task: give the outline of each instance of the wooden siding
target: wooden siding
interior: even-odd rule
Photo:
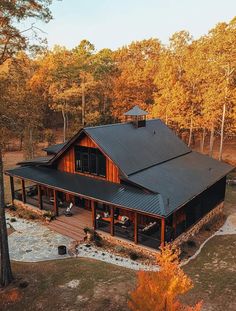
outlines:
[[[64,155],[63,157],[59,159],[58,164],[58,170],[71,173],[75,173],[88,176],[94,178],[100,179],[104,179],[103,177],[97,176],[91,174],[87,174],[78,172],[75,171],[75,169],[74,146],[72,146]],[[119,172],[119,170],[117,166],[106,156],[106,180],[111,182],[120,183]],[[88,136],[84,136],[84,137],[79,140],[81,141],[76,142],[75,145],[76,145],[93,148],[99,148]]]

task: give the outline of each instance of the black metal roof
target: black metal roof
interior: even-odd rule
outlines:
[[[135,105],[137,106],[135,106],[127,112],[123,114],[126,116],[141,116],[148,115],[148,113],[140,108],[138,107],[140,106]]]
[[[48,186],[60,190],[65,191],[108,203],[149,214],[161,216],[165,216],[165,212],[161,196],[158,194],[149,193],[136,187],[134,187],[127,185],[113,183],[84,176],[77,174],[66,173],[47,167],[33,167],[25,166],[5,171],[6,173],[13,176],[30,180],[40,184]]]
[[[170,214],[179,207],[183,205],[212,185],[230,172],[233,168],[232,166],[196,152],[192,152],[155,166],[131,176],[127,179],[138,185],[150,190],[158,193],[162,196],[165,207],[166,215]]]
[[[171,159],[187,153],[191,151],[182,140],[180,140],[160,119],[154,119],[152,120],[148,120],[145,127],[136,128],[130,123],[123,123],[111,125],[84,128],[84,132],[88,134],[114,162],[126,176],[137,172]]]
[[[53,155],[49,155],[45,157],[39,157],[27,160],[22,161],[17,163],[17,165],[23,165],[21,166],[28,165],[36,165],[43,164],[41,165],[45,164],[45,165],[49,163],[49,162],[53,157]]]
[[[64,143],[57,144],[49,146],[45,148],[42,149],[48,153],[53,154],[54,154],[58,153],[66,144],[68,142],[64,142]]]

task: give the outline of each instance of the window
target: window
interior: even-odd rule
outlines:
[[[75,170],[81,172],[88,173],[96,175],[105,177],[106,175],[106,159],[104,155],[98,149],[79,146],[75,146],[74,150],[75,154]]]

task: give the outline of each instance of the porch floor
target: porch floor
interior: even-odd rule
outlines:
[[[88,227],[92,228],[92,215],[91,211],[87,210],[87,209],[74,206],[72,209],[73,216],[69,217],[67,217],[64,215],[59,216],[54,220],[52,221],[47,225],[49,229],[53,230],[61,234],[69,237],[77,241],[83,241],[85,234],[83,228]]]

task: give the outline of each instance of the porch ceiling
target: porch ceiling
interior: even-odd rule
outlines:
[[[144,213],[162,217],[166,217],[162,198],[160,194],[147,193],[147,192],[138,188],[130,186],[108,182],[104,180],[100,180],[76,174],[72,174],[59,171],[58,170],[46,167],[33,167],[26,166],[8,170],[6,172],[6,174],[20,178],[33,181],[38,184],[47,186],[55,189],[82,196],[114,205],[138,211]]]

